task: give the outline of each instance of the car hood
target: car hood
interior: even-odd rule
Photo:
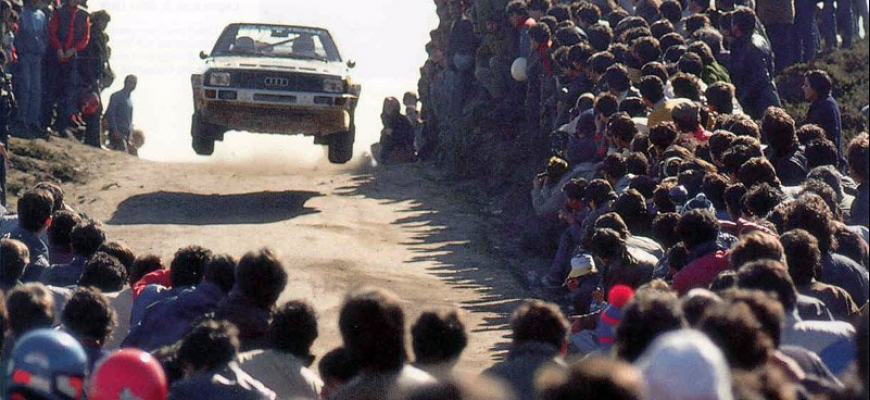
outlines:
[[[304,60],[277,58],[237,57],[217,57],[206,60],[206,70],[213,69],[234,69],[268,71],[297,72],[328,75],[344,77],[348,76],[348,69],[343,63],[337,62],[326,62],[314,60]]]

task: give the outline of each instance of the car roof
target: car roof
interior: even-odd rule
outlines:
[[[238,22],[227,25],[227,27],[243,25],[264,26],[268,27],[289,28],[305,29],[314,30],[319,30],[324,32],[329,33],[328,29],[320,27],[300,25],[282,24],[270,23],[248,22]]]

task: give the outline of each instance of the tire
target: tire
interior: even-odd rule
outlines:
[[[202,117],[198,114],[193,114],[191,131],[192,139],[192,147],[196,154],[202,156],[213,156],[215,149],[215,139],[208,125],[202,122]]]
[[[331,164],[347,164],[353,157],[355,138],[355,131],[352,126],[351,131],[335,133],[330,138],[328,157]]]

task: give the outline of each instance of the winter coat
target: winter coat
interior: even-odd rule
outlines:
[[[49,27],[48,42],[52,49],[59,50],[65,50],[74,49],[78,52],[83,52],[90,42],[90,18],[87,12],[83,8],[66,6],[55,11],[50,20]]]
[[[854,261],[848,258],[838,254],[827,254],[822,258],[821,280],[822,282],[845,289],[852,297],[857,304],[863,304],[867,303],[870,292],[870,276],[865,268]]]
[[[243,370],[257,380],[276,392],[278,398],[282,400],[305,399],[318,399],[324,384],[319,377],[305,365],[303,361],[292,355],[272,350],[251,352],[240,355],[240,365]]]
[[[236,363],[232,363],[217,370],[199,374],[191,378],[182,381],[172,386],[168,399],[173,400],[278,400],[276,394],[246,373]]]
[[[692,290],[699,288],[708,288],[718,275],[730,268],[730,263],[728,259],[728,255],[715,241],[701,246],[692,251],[689,257],[690,262],[678,273],[674,277],[673,287],[682,297]]]
[[[123,347],[131,347],[149,351],[173,344],[180,340],[194,322],[205,315],[215,311],[220,301],[224,299],[225,294],[216,284],[205,281],[199,287],[183,290],[177,297],[173,297],[154,304],[147,309],[141,323],[133,327],[123,343]]]
[[[535,380],[538,372],[544,367],[552,366],[566,368],[566,364],[559,353],[559,349],[551,345],[539,342],[528,342],[518,344],[509,352],[507,360],[494,366],[483,374],[499,379],[509,385],[518,396],[518,400],[537,400]]]
[[[772,147],[768,147],[765,152],[766,157],[774,167],[780,180],[784,186],[799,186],[806,180],[808,172],[807,169],[807,161],[803,148],[796,146],[790,150],[782,152],[776,152]]]
[[[832,96],[814,101],[810,106],[807,116],[807,124],[814,124],[823,128],[826,132],[828,137],[837,147],[840,157],[843,158],[842,133],[842,118],[840,109],[838,103]]]
[[[843,289],[838,287],[822,283],[815,280],[808,285],[797,288],[800,294],[818,299],[824,303],[829,309],[834,317],[840,321],[850,321],[859,314],[859,310],[858,306],[854,301],[849,293]]]
[[[736,41],[732,47],[731,62],[729,71],[736,89],[737,98],[747,113],[754,118],[760,118],[769,107],[781,105],[778,93],[772,79],[775,69],[774,57],[770,43],[762,35],[754,34]]]

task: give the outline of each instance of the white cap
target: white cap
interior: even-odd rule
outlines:
[[[657,340],[637,363],[644,377],[646,388],[645,400],[734,400],[730,368],[723,353],[706,335],[694,330],[682,330],[667,334]]]

